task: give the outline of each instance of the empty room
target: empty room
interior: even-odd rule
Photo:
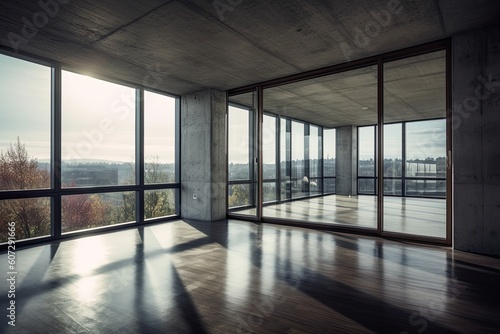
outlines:
[[[352,1],[132,0],[41,0],[37,1],[3,1],[0,5],[0,300],[2,333],[496,333],[500,332],[500,121],[500,2],[493,0],[356,0]]]

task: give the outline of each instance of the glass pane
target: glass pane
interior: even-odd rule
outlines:
[[[264,115],[263,122],[263,176],[265,180],[272,180],[276,179],[277,170],[276,167],[276,117],[272,116]]]
[[[63,187],[78,187],[124,185],[135,184],[134,168],[135,164],[135,89],[77,74],[63,70],[62,75],[62,179]]]
[[[384,177],[402,177],[402,123],[395,123],[397,124],[384,125]]]
[[[331,177],[336,176],[335,164],[336,150],[336,134],[335,129],[326,129],[323,131],[324,141],[324,149],[323,158],[324,174],[325,178],[327,176]]]
[[[406,123],[406,176],[411,177],[440,178],[446,178],[446,135],[446,123],[443,118],[438,120],[412,122]]]
[[[305,197],[306,187],[308,181],[304,178],[308,178],[305,174],[304,165],[304,124],[299,122],[292,121],[292,168],[291,172],[292,176],[292,198]]]
[[[291,121],[281,117],[280,136],[280,151],[279,153],[280,157],[281,179],[281,200],[291,199]]]
[[[402,59],[384,64],[384,120],[391,123],[384,126],[384,195],[384,206],[383,229],[387,231],[442,238],[446,238],[446,154],[446,122],[444,118],[446,111],[446,63],[445,50]]]
[[[375,179],[358,179],[358,193],[361,194],[375,194]]]
[[[321,195],[323,186],[322,183],[322,179],[320,178],[310,178],[309,181],[309,188],[310,196],[314,196]]]
[[[274,202],[277,200],[276,193],[276,182],[265,182],[263,188],[263,199],[264,203],[269,202]]]
[[[320,158],[322,143],[322,138],[319,133],[319,130],[317,126],[310,126],[309,147],[309,163],[310,167],[309,177],[312,178],[322,177],[321,170],[321,163]]]
[[[358,139],[359,143],[358,156],[358,176],[375,176],[375,126],[369,126],[365,127],[358,127]]]
[[[62,196],[62,232],[64,233],[81,230],[118,224],[122,223],[135,221],[135,192],[114,192],[112,193],[86,194],[70,195]]]
[[[335,187],[335,178],[325,178],[324,181],[324,193],[327,194],[334,194],[336,190]]]
[[[176,181],[175,168],[176,160],[176,99],[171,97],[145,91],[144,96],[144,143],[145,171],[144,180],[146,184],[171,183]]]
[[[0,54],[0,152],[0,190],[16,190],[50,188],[51,128],[51,68]]]
[[[144,192],[144,218],[147,219],[176,215],[176,205],[175,201],[176,197],[176,189],[166,189],[164,190],[148,190]]]
[[[280,190],[280,194],[281,198],[282,201],[291,199],[292,198],[291,195],[292,191],[290,190],[292,189],[291,185],[291,181],[285,181],[281,182]]]
[[[231,96],[229,98],[228,121],[228,163],[229,181],[227,190],[228,194],[228,208],[233,212],[244,215],[256,216],[257,212],[256,208],[257,204],[258,190],[258,176],[257,159],[258,153],[257,146],[257,114],[256,110],[257,98],[257,93],[253,90],[252,92]],[[271,119],[266,117],[267,127],[266,138],[273,138],[272,131]],[[269,160],[272,150],[266,154],[265,159]]]
[[[229,174],[229,180],[249,180],[250,174],[249,153],[250,155],[249,134],[249,110],[229,105],[228,128],[228,160],[229,164],[228,168]]]
[[[250,184],[238,184],[236,185],[230,185],[228,195],[228,206],[230,209],[245,206],[251,205],[250,196]]]
[[[405,184],[406,190],[406,195],[410,196],[429,197],[439,197],[446,198],[446,180],[406,180]]]
[[[27,239],[51,235],[51,199],[47,197],[41,198],[14,199],[4,200],[0,200],[0,243],[7,242],[8,238],[13,236],[17,240]]]
[[[375,126],[378,120],[377,109],[377,66],[371,66],[363,68],[264,89],[263,106],[266,112],[280,116],[280,142],[278,154],[280,158],[280,194],[279,203],[267,205],[263,208],[263,217],[286,219],[294,221],[328,224],[337,224],[352,227],[364,227],[375,228],[377,221],[376,209],[377,197],[371,196],[357,195],[357,160],[358,154],[366,163],[361,168],[362,172],[372,178],[369,194],[374,194],[375,164]],[[358,147],[357,127],[367,128],[361,131],[361,143]]]
[[[400,179],[385,179],[384,182],[384,195],[394,195],[401,196],[402,194],[402,180]]]

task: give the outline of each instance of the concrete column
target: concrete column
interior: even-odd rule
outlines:
[[[347,126],[343,127],[336,128],[336,194],[341,195],[357,195],[357,130],[356,126]]]
[[[225,155],[225,148],[226,138],[225,134],[226,124],[226,93],[209,89],[203,91],[182,96],[181,119],[181,214],[183,218],[207,221],[219,220],[226,218],[226,209],[227,165]]]
[[[452,134],[453,158],[454,248],[460,250],[500,256],[500,99],[500,26],[453,36],[452,67],[453,129]]]

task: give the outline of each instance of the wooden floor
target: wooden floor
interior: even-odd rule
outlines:
[[[354,227],[377,228],[377,196],[358,196],[352,197],[336,195],[326,196],[294,201],[275,205],[266,205],[263,209],[263,216],[265,217],[324,224],[333,224]],[[446,238],[446,201],[442,199],[436,199],[391,197],[387,196],[384,200],[384,231],[396,232],[441,238]],[[234,210],[233,213],[255,216],[257,210],[253,209]]]
[[[0,278],[2,282],[0,333],[338,333],[500,333],[500,260],[441,248],[400,243],[376,238],[281,226],[230,220],[213,223],[179,221],[37,246],[17,251],[16,312],[16,327],[7,327],[7,254],[0,254]]]

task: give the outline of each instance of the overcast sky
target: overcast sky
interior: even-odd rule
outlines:
[[[50,94],[51,90],[50,84],[51,68],[20,60],[0,54],[0,150],[4,151],[20,137],[21,142],[25,143],[30,154],[40,159],[50,158],[51,100]]]
[[[95,79],[63,70],[62,107],[62,153],[63,161],[68,159],[117,161],[130,162],[135,160],[135,89]],[[0,55],[0,92],[1,96],[0,113],[0,150],[4,151],[19,137],[22,143],[26,144],[29,154],[39,160],[48,160],[50,155],[51,107],[51,68]],[[174,149],[175,135],[175,99],[146,91],[145,96],[145,158],[157,156],[161,162],[173,162],[175,155]]]

